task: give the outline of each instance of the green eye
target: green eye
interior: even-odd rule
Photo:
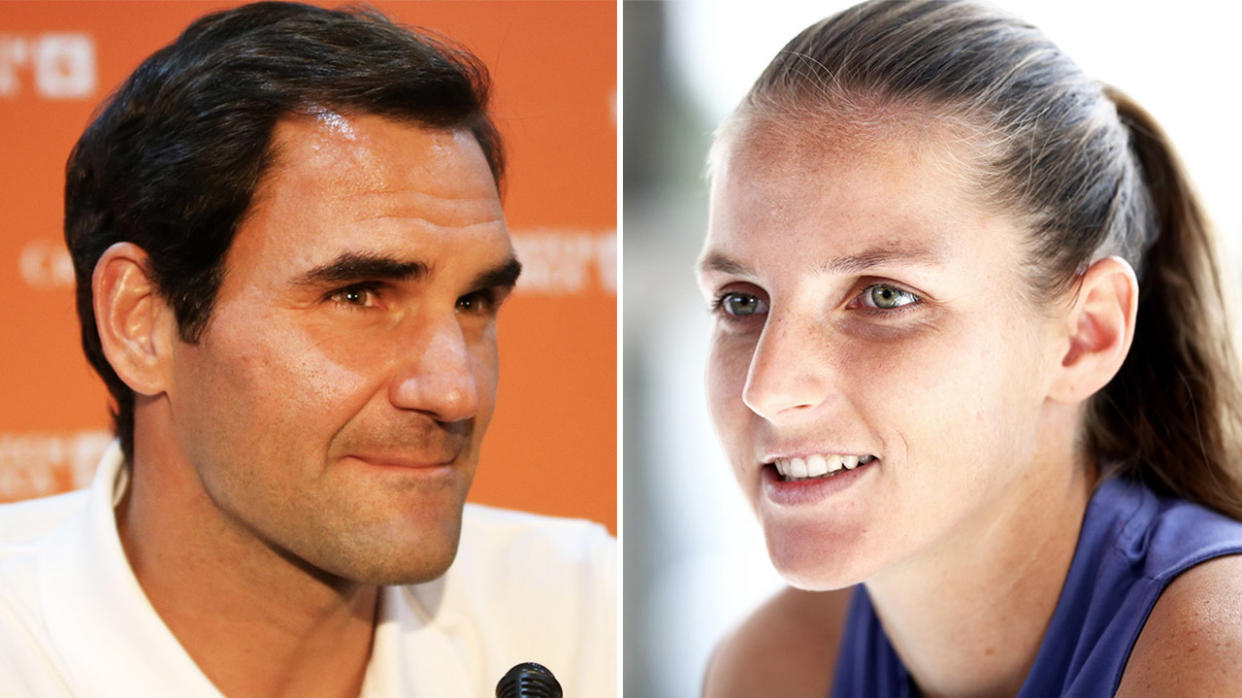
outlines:
[[[876,284],[865,290],[865,304],[878,309],[896,309],[919,301],[918,297],[911,293],[888,285]]]
[[[733,292],[724,294],[719,301],[719,307],[728,315],[738,317],[745,317],[766,311],[766,304],[759,298],[753,295]]]

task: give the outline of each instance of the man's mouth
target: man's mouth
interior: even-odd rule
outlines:
[[[442,454],[425,455],[385,454],[361,454],[354,457],[372,465],[415,469],[447,467],[453,465],[456,460],[455,456]]]
[[[362,448],[354,450],[350,455],[354,458],[373,465],[410,469],[434,469],[454,466],[459,463],[468,446],[465,442],[457,440],[432,444],[425,443],[406,448]]]
[[[867,465],[878,459],[873,455],[814,454],[805,457],[777,458],[772,463],[783,481],[792,481],[831,478],[843,472]]]

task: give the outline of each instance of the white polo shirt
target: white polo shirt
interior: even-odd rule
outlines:
[[[425,584],[383,588],[381,610],[362,693],[366,698],[492,696],[498,679],[514,664],[534,660],[553,670],[569,698],[616,695],[616,543],[600,525],[467,504],[457,558],[443,577]],[[0,696],[47,696],[220,698],[221,694],[206,678],[153,609],[128,564],[116,528],[114,509],[128,483],[118,443],[106,451],[90,489],[45,499],[0,506]]]

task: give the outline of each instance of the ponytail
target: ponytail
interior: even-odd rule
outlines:
[[[1085,426],[1086,447],[1100,462],[1109,464],[1118,474],[1138,479],[1157,491],[1200,503],[1242,520],[1242,484],[1238,481],[1242,457],[1242,378],[1229,315],[1232,285],[1222,272],[1216,240],[1177,159],[1160,128],[1144,110],[1118,90],[1106,90],[1130,136],[1130,146],[1146,184],[1159,233],[1144,259],[1133,345],[1119,373],[1088,405]]]
[[[791,41],[762,74],[732,118],[781,120],[802,128],[818,119],[873,119],[872,109],[906,108],[967,130],[976,145],[979,187],[992,205],[1015,214],[1029,231],[1028,292],[1037,305],[1063,298],[1089,263],[1105,255],[1120,255],[1138,271],[1141,280],[1134,343],[1117,376],[1088,401],[1076,446],[1101,466],[1144,482],[1156,491],[1192,500],[1242,521],[1242,382],[1227,306],[1232,298],[1213,235],[1174,154],[1153,119],[1120,92],[1102,88],[1035,28],[987,7],[965,0],[871,0],[809,27]]]

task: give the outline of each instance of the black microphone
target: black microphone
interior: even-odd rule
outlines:
[[[495,693],[496,698],[562,698],[562,688],[550,670],[540,664],[532,662],[525,662],[512,667],[498,682]]]

